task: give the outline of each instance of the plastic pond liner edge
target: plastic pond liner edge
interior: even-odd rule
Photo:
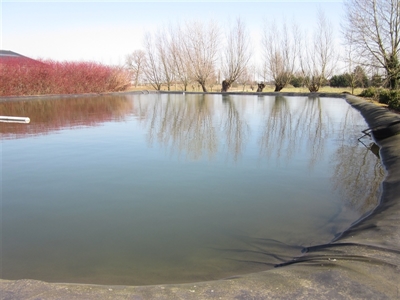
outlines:
[[[144,286],[122,286],[52,283],[28,279],[16,280],[0,280],[0,299],[25,299],[29,298],[52,299],[131,299],[265,299],[269,298],[284,299],[361,299],[369,298],[380,299],[396,299],[400,297],[400,133],[400,116],[365,100],[351,95],[337,94],[337,97],[345,98],[348,103],[360,112],[366,121],[380,149],[380,156],[386,171],[386,176],[383,182],[380,203],[371,214],[361,219],[330,243],[305,248],[302,254],[272,269],[267,271],[208,282]],[[261,93],[266,95],[279,94],[283,96],[292,96],[292,93]],[[332,94],[311,94],[318,97],[332,97]],[[382,130],[378,134],[385,133],[376,138],[374,129]]]

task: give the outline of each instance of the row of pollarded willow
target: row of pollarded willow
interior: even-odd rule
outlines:
[[[179,82],[185,91],[189,83],[196,82],[206,93],[207,87],[219,82],[222,86],[222,91],[228,91],[234,82],[238,83],[255,82],[256,74],[264,81],[272,81],[275,86],[275,91],[279,91],[288,84],[295,73],[305,79],[304,84],[312,92],[316,92],[332,76],[339,58],[334,40],[333,26],[321,11],[311,35],[302,34],[297,26],[288,26],[286,21],[273,22],[271,26],[266,21],[262,29],[261,47],[262,62],[250,61],[254,55],[250,40],[250,34],[242,20],[238,19],[228,29],[223,32],[215,22],[206,23],[195,21],[160,29],[157,33],[147,35],[144,45],[145,51],[137,50],[127,56],[127,65],[132,69],[136,86],[139,81],[150,82],[157,91],[165,84],[169,90],[172,82]],[[351,72],[357,66],[368,67],[371,73],[382,70],[386,78],[385,84],[391,88],[397,88],[400,75],[399,50],[400,38],[400,12],[398,0],[346,0],[346,15],[343,25],[344,43],[348,47],[341,58]],[[263,85],[259,85],[259,91],[263,90]],[[272,25],[279,23],[281,26]]]
[[[251,60],[253,54],[250,33],[242,20],[238,18],[230,26],[226,33],[222,32],[217,23],[211,21],[207,23],[195,21],[159,29],[155,34],[147,33],[144,42],[144,50],[136,50],[126,58],[126,64],[132,71],[136,86],[139,81],[149,82],[156,90],[160,90],[164,84],[169,91],[173,82],[180,82],[185,92],[189,83],[194,82],[201,86],[203,91],[208,92],[207,87],[219,81],[222,86],[222,92],[228,91],[234,82],[244,84],[255,80],[256,68]],[[264,34],[262,38],[264,62],[260,73],[264,80],[272,79],[275,85],[275,90],[279,91],[289,83],[293,75],[303,64],[299,61],[301,48],[305,49],[314,48],[306,51],[318,54],[320,43],[301,43],[301,35],[295,24],[291,30],[284,22],[281,30],[273,25],[265,23],[263,30]],[[301,68],[304,77],[318,76],[324,78],[330,75],[329,68],[333,69],[334,62],[332,57],[326,57],[326,59],[313,69]],[[318,27],[319,30],[328,30],[329,24],[325,23]],[[332,53],[333,42],[329,40],[328,47]],[[325,31],[315,36],[322,36]],[[333,39],[333,34],[328,38]]]

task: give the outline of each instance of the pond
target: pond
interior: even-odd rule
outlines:
[[[301,253],[302,247],[328,242],[376,206],[384,173],[377,156],[357,140],[367,126],[361,115],[341,98],[329,98],[204,94],[129,94],[116,96],[83,97],[0,102],[0,115],[30,117],[30,124],[0,123],[1,137],[2,175],[1,250],[3,279],[35,279],[56,282],[139,285],[204,281],[266,270]],[[371,142],[368,137],[362,140],[367,147]]]

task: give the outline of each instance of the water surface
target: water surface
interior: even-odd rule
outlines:
[[[147,95],[107,96],[0,103],[0,115],[30,116],[31,124],[1,123],[2,188],[1,239],[2,278],[105,284],[131,284],[136,285],[210,280],[267,269],[284,260],[300,254],[301,247],[329,241],[375,207],[383,172],[376,156],[357,140],[367,126],[361,115],[342,99],[326,98],[220,95],[164,95]],[[362,139],[369,146],[370,140]]]

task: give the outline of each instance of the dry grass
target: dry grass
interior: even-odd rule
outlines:
[[[342,88],[326,87],[322,87],[318,92],[327,93],[341,93],[346,92],[351,93],[351,88]],[[301,88],[287,87],[283,89],[282,88],[281,92],[291,92],[306,93],[310,91],[305,87]],[[146,85],[144,86],[138,86],[136,87],[132,86],[127,89],[130,91],[151,90],[155,89],[150,85]],[[188,92],[202,92],[201,87],[194,85],[195,86],[190,85],[187,89]],[[221,85],[216,85],[212,87],[208,87],[209,92],[219,92],[221,89]],[[171,91],[183,91],[183,87],[179,84],[171,86]],[[230,89],[229,92],[242,92],[244,87],[239,86]],[[262,92],[274,92],[274,86],[267,85]],[[252,91],[250,85],[246,85],[244,92],[256,92],[256,85]],[[361,93],[363,89],[361,88],[356,88],[354,91],[354,95],[357,95]],[[167,88],[163,86],[161,90],[166,92]]]

